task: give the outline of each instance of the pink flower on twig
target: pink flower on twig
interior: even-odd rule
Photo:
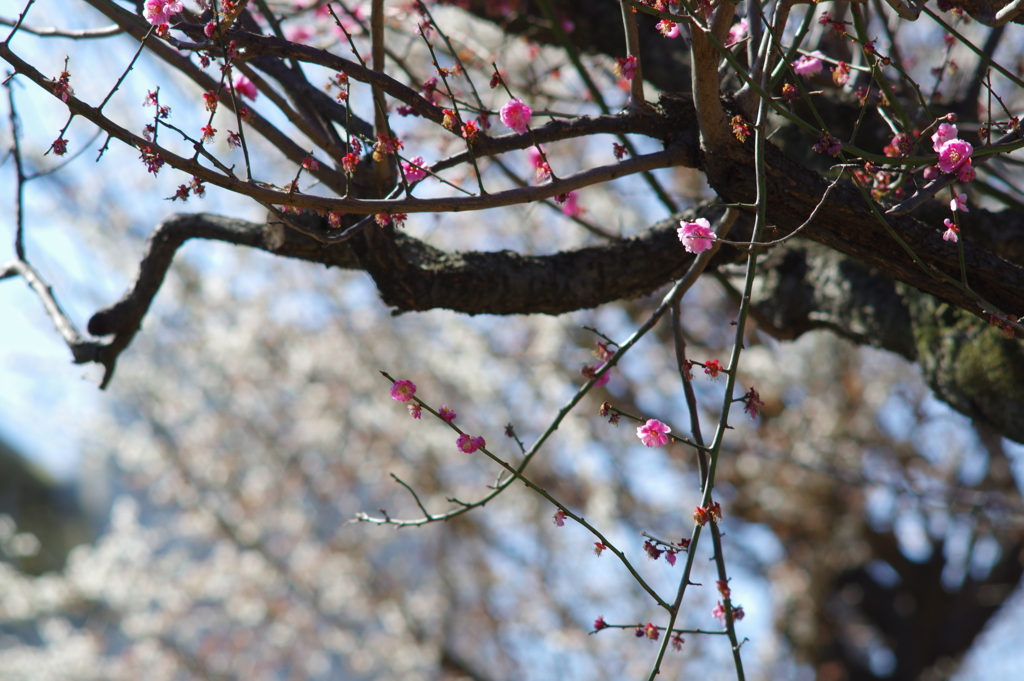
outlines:
[[[725,43],[725,47],[730,47],[745,38],[749,30],[749,23],[747,18],[743,18],[731,27]]]
[[[233,86],[236,92],[250,100],[255,100],[258,95],[258,90],[253,82],[243,75],[241,75],[234,81]]]
[[[631,81],[635,76],[637,68],[637,60],[634,55],[630,55],[624,58],[616,58],[616,64],[615,71],[616,75]]]
[[[412,158],[409,162],[403,162],[402,166],[405,176],[407,182],[411,183],[415,183],[425,178],[427,174],[424,168],[424,159],[420,156]]]
[[[143,13],[144,18],[152,25],[158,26],[162,24],[168,24],[174,14],[182,12],[184,8],[183,3],[178,0],[146,0],[145,7]]]
[[[666,38],[674,38],[680,36],[680,28],[676,23],[666,19],[662,19],[656,26],[657,30]]]
[[[472,453],[485,446],[486,444],[483,437],[472,437],[465,433],[462,433],[457,439],[457,447],[462,451],[466,453]]]
[[[567,216],[573,218],[579,217],[584,213],[584,209],[578,204],[578,196],[576,191],[571,191],[565,194],[555,196],[556,203],[561,204],[561,211]]]
[[[938,153],[947,141],[958,138],[958,131],[956,126],[945,123],[941,123],[935,133],[931,137],[933,144],[933,150]]]
[[[502,107],[500,111],[500,118],[503,123],[515,132],[521,134],[526,132],[532,116],[532,109],[518,98],[513,98]]]
[[[694,222],[685,221],[681,221],[681,226],[677,231],[678,237],[683,244],[686,251],[694,254],[698,254],[711,248],[716,237],[710,226],[710,223],[704,218],[699,218]]]
[[[948,141],[944,143],[938,153],[939,157],[938,163],[939,167],[943,172],[950,173],[955,171],[968,162],[973,152],[973,147],[967,142],[957,138]]]
[[[637,428],[637,435],[647,447],[658,447],[663,446],[668,443],[669,439],[667,433],[671,432],[671,428],[665,424],[656,419],[649,419],[646,424]]]
[[[811,76],[816,75],[822,71],[823,64],[820,58],[822,56],[820,52],[816,52],[811,55],[803,55],[797,60],[791,64],[795,73],[801,76]]]
[[[535,175],[538,182],[544,182],[551,178],[551,169],[549,165],[544,159],[543,151],[538,147],[531,147],[528,151],[530,164],[535,168]]]
[[[391,392],[392,399],[402,402],[406,402],[412,399],[415,394],[416,390],[415,384],[407,380],[399,380],[392,385]]]
[[[944,225],[947,228],[943,235],[943,239],[954,243],[958,243],[958,234],[960,230],[957,227],[954,222],[947,218],[944,221]]]

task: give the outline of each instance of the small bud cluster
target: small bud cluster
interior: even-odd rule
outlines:
[[[61,72],[58,78],[52,82],[53,90],[53,94],[61,99],[63,103],[67,103],[69,97],[74,96],[74,89],[69,85],[70,73],[66,70]]]
[[[822,136],[811,148],[817,153],[826,153],[831,156],[835,157],[842,151],[843,145],[841,141],[826,132]]]
[[[630,55],[623,58],[616,58],[615,72],[616,76],[628,80],[632,80],[635,76],[637,68],[637,60],[634,55]]]
[[[382,162],[386,156],[391,155],[404,148],[404,143],[396,137],[383,133],[378,133],[376,142],[373,147],[373,157],[375,161]]]
[[[186,202],[191,194],[200,198],[205,198],[205,194],[206,190],[205,186],[200,178],[193,176],[189,184],[181,184],[173,197],[169,197],[173,201],[180,200]]]
[[[665,549],[658,548],[658,546],[653,540],[646,540],[642,546],[649,559],[656,561],[663,555],[670,566],[674,566],[676,562],[676,557],[678,552],[677,548],[670,546]]]
[[[617,426],[620,419],[620,413],[611,410],[613,409],[609,402],[606,401],[602,403],[599,409],[599,415],[603,418],[608,418],[610,424]]]
[[[707,524],[707,522],[711,521],[717,524],[721,522],[722,518],[722,511],[719,502],[714,502],[706,507],[697,506],[694,508],[693,519],[698,525],[703,526]]]
[[[740,143],[745,142],[747,138],[751,135],[751,131],[747,122],[742,115],[735,115],[730,122],[733,134]]]
[[[398,380],[393,383],[390,392],[392,398],[400,402],[407,402],[416,401],[406,406],[410,414],[415,420],[420,420],[422,415],[422,403],[415,396],[417,389],[414,383],[408,380]],[[482,448],[486,447],[485,439],[481,436],[474,437],[461,432],[456,441],[457,448],[464,453],[473,453]],[[456,412],[445,403],[436,415],[447,424],[451,425],[457,416]],[[560,524],[556,515],[556,524]],[[340,227],[340,213],[338,219]]]
[[[744,412],[749,414],[752,419],[756,419],[760,410],[760,408],[764,406],[764,402],[760,400],[759,392],[754,387],[750,387],[749,391],[744,396],[742,399],[744,403]]]

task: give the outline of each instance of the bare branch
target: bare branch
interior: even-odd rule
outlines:
[[[85,340],[79,333],[74,324],[63,310],[53,293],[51,288],[37,271],[28,263],[22,260],[14,260],[0,267],[0,280],[20,275],[38,296],[57,331],[72,352],[75,363],[99,362],[107,365],[108,358],[105,352],[106,344]]]
[[[52,37],[69,38],[75,40],[105,38],[114,36],[123,33],[124,29],[117,25],[94,29],[85,29],[73,31],[59,29],[51,27],[35,27],[21,24],[19,30],[31,34],[43,37]],[[6,18],[0,16],[0,25],[17,26],[17,21]]]

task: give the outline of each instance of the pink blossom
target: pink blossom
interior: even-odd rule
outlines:
[[[669,566],[674,566],[677,560],[676,556],[676,552],[672,550],[668,550],[666,554],[666,561],[671,565]]]
[[[412,399],[415,394],[416,390],[415,384],[408,380],[399,380],[394,383],[391,389],[391,397],[396,400],[402,402],[406,402]]]
[[[385,133],[377,133],[377,141],[373,147],[374,152],[373,155],[375,161],[382,162],[387,155],[394,154],[404,148],[404,143],[397,137],[390,136]]]
[[[450,425],[457,416],[457,414],[445,404],[439,411],[439,417],[443,420]]]
[[[725,43],[725,47],[729,47],[737,43],[746,37],[749,29],[749,23],[747,18],[742,18],[739,22],[735,24],[730,28],[728,36]]]
[[[965,212],[969,212],[967,205],[967,194],[961,193],[955,196],[955,198],[950,201],[950,210],[954,212],[958,210]]]
[[[302,166],[304,170],[310,171],[314,171],[319,170],[319,164],[312,156],[308,156],[302,160]]]
[[[940,176],[941,173],[938,166],[929,166],[924,169],[922,175],[923,179],[928,180],[932,180]]]
[[[649,559],[655,561],[659,559],[663,552],[663,550],[657,548],[657,546],[649,540],[644,542],[643,547],[644,550],[647,554]]]
[[[637,428],[637,435],[647,447],[658,447],[663,446],[668,443],[669,439],[667,433],[671,432],[671,428],[665,424],[656,419],[649,419],[646,424]]]
[[[820,58],[822,53],[816,51],[811,55],[803,55],[796,61],[791,64],[795,73],[800,76],[811,76],[816,75],[822,71],[823,64]]]
[[[632,80],[634,78],[637,68],[637,60],[634,55],[630,55],[624,58],[616,58],[616,64],[615,71],[617,75],[628,80]]]
[[[976,178],[976,172],[970,160],[968,160],[965,164],[960,167],[957,172],[959,180],[963,183],[968,183],[972,181]]]
[[[53,84],[53,91],[54,95],[60,97],[63,102],[66,103],[69,97],[74,95],[74,89],[69,85],[70,73],[66,71],[63,71],[58,79]]]
[[[531,147],[528,152],[530,163],[536,170],[536,178],[538,182],[544,182],[551,178],[551,170],[542,153],[542,149],[538,147]]]
[[[437,87],[438,81],[437,77],[432,76],[422,83],[423,93],[424,98],[436,105],[438,102],[438,96]]]
[[[933,144],[933,150],[938,153],[946,142],[958,137],[958,131],[956,126],[945,123],[941,123],[935,133],[931,137]]]
[[[251,100],[255,100],[258,95],[258,91],[254,83],[251,82],[248,78],[243,75],[241,75],[234,81],[233,86],[236,92]]]
[[[584,366],[579,373],[589,380],[593,380],[596,374],[604,365],[604,363],[596,366]],[[611,375],[611,371],[609,370],[594,382],[594,387],[602,387],[610,381]]]
[[[824,133],[822,137],[812,146],[812,150],[818,153],[826,153],[832,156],[836,156],[842,151],[843,145],[841,141],[828,133]]]
[[[156,26],[169,23],[172,15],[182,12],[184,7],[180,0],[147,0],[144,7],[143,15],[150,24]]]
[[[206,110],[215,114],[218,106],[219,96],[212,90],[208,90],[203,96]]]
[[[939,151],[938,165],[941,170],[947,174],[959,169],[963,165],[968,162],[973,152],[973,147],[967,142],[958,138],[946,141]]]
[[[560,527],[564,526],[567,515],[564,510],[559,508],[553,516],[553,521],[556,526]]]
[[[500,119],[505,125],[518,134],[522,134],[526,132],[532,116],[532,109],[518,98],[512,98],[500,109]]]
[[[457,447],[462,451],[466,453],[472,453],[485,446],[486,444],[483,437],[472,437],[465,433],[462,433],[457,439]]]
[[[884,152],[887,157],[894,158],[908,154],[912,147],[912,140],[907,134],[901,132],[892,138],[891,144],[884,148]]]
[[[413,419],[420,420],[422,408],[420,404],[417,403],[413,403],[406,406],[408,410]]]
[[[840,61],[832,70],[832,74],[833,82],[838,86],[844,85],[848,82],[850,75],[850,66],[845,62]]]
[[[201,141],[204,143],[211,141],[214,139],[216,131],[210,124],[202,127],[201,130],[202,136]]]
[[[573,218],[579,217],[584,213],[584,209],[578,204],[578,196],[576,191],[572,191],[566,194],[556,196],[556,203],[561,203],[561,211],[567,216]]]
[[[150,147],[146,145],[141,151],[141,158],[147,167],[147,171],[155,175],[157,175],[160,169],[165,162],[161,155]]]
[[[956,227],[955,223],[948,218],[944,220],[944,224],[947,228],[943,235],[943,239],[954,243],[958,243],[958,234],[960,230]]]
[[[676,23],[666,19],[662,19],[656,26],[657,30],[666,38],[677,38],[680,34],[680,28]]]
[[[718,619],[723,626],[726,624],[726,615],[725,610],[720,600],[712,611],[712,616]]]
[[[608,626],[604,620],[603,616],[599,616],[593,623],[593,630],[598,631],[608,627]]]
[[[424,169],[424,159],[420,156],[412,158],[409,162],[403,162],[402,166],[405,176],[407,182],[414,183],[419,181],[425,178],[427,173]]]
[[[681,226],[677,231],[678,237],[683,244],[686,251],[694,254],[698,254],[712,247],[712,242],[717,238],[711,229],[710,224],[705,218],[699,218],[695,221],[691,222],[685,221],[681,221]]]
[[[752,386],[743,398],[744,406],[744,412],[748,413],[752,419],[756,419],[761,407],[764,407],[764,402],[760,400],[760,396],[757,390]]]
[[[479,133],[480,129],[477,123],[473,121],[468,121],[463,126],[461,135],[467,140],[471,141],[475,139]]]

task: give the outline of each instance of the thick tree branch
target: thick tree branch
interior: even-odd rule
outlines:
[[[868,344],[898,353],[909,360],[919,362],[927,385],[942,399],[962,413],[1018,442],[1024,442],[1024,365],[1024,345],[1017,339],[1005,339],[999,329],[906,285],[896,283],[876,269],[813,242],[799,240],[772,251],[763,264],[764,269],[755,288],[752,311],[762,328],[778,338],[793,339],[810,330],[826,328],[859,344]]]
[[[849,184],[840,184],[832,193],[825,207],[824,216],[808,225],[803,235],[880,270],[886,274],[980,316],[987,315],[971,295],[937,278],[936,271],[958,279],[960,271],[956,246],[943,241],[937,228],[927,226],[908,216],[886,216],[889,227],[904,240],[929,269],[920,268],[875,217],[861,194]],[[768,146],[767,156],[769,192],[768,219],[785,233],[801,224],[816,206],[828,184],[821,176],[784,155],[778,148]],[[978,295],[1015,318],[1024,315],[1024,268],[1009,263],[994,253],[971,243],[963,243],[969,284]],[[727,152],[707,156],[705,166],[709,183],[723,200],[732,203],[750,203],[754,196],[752,152],[748,145],[732,145]]]

